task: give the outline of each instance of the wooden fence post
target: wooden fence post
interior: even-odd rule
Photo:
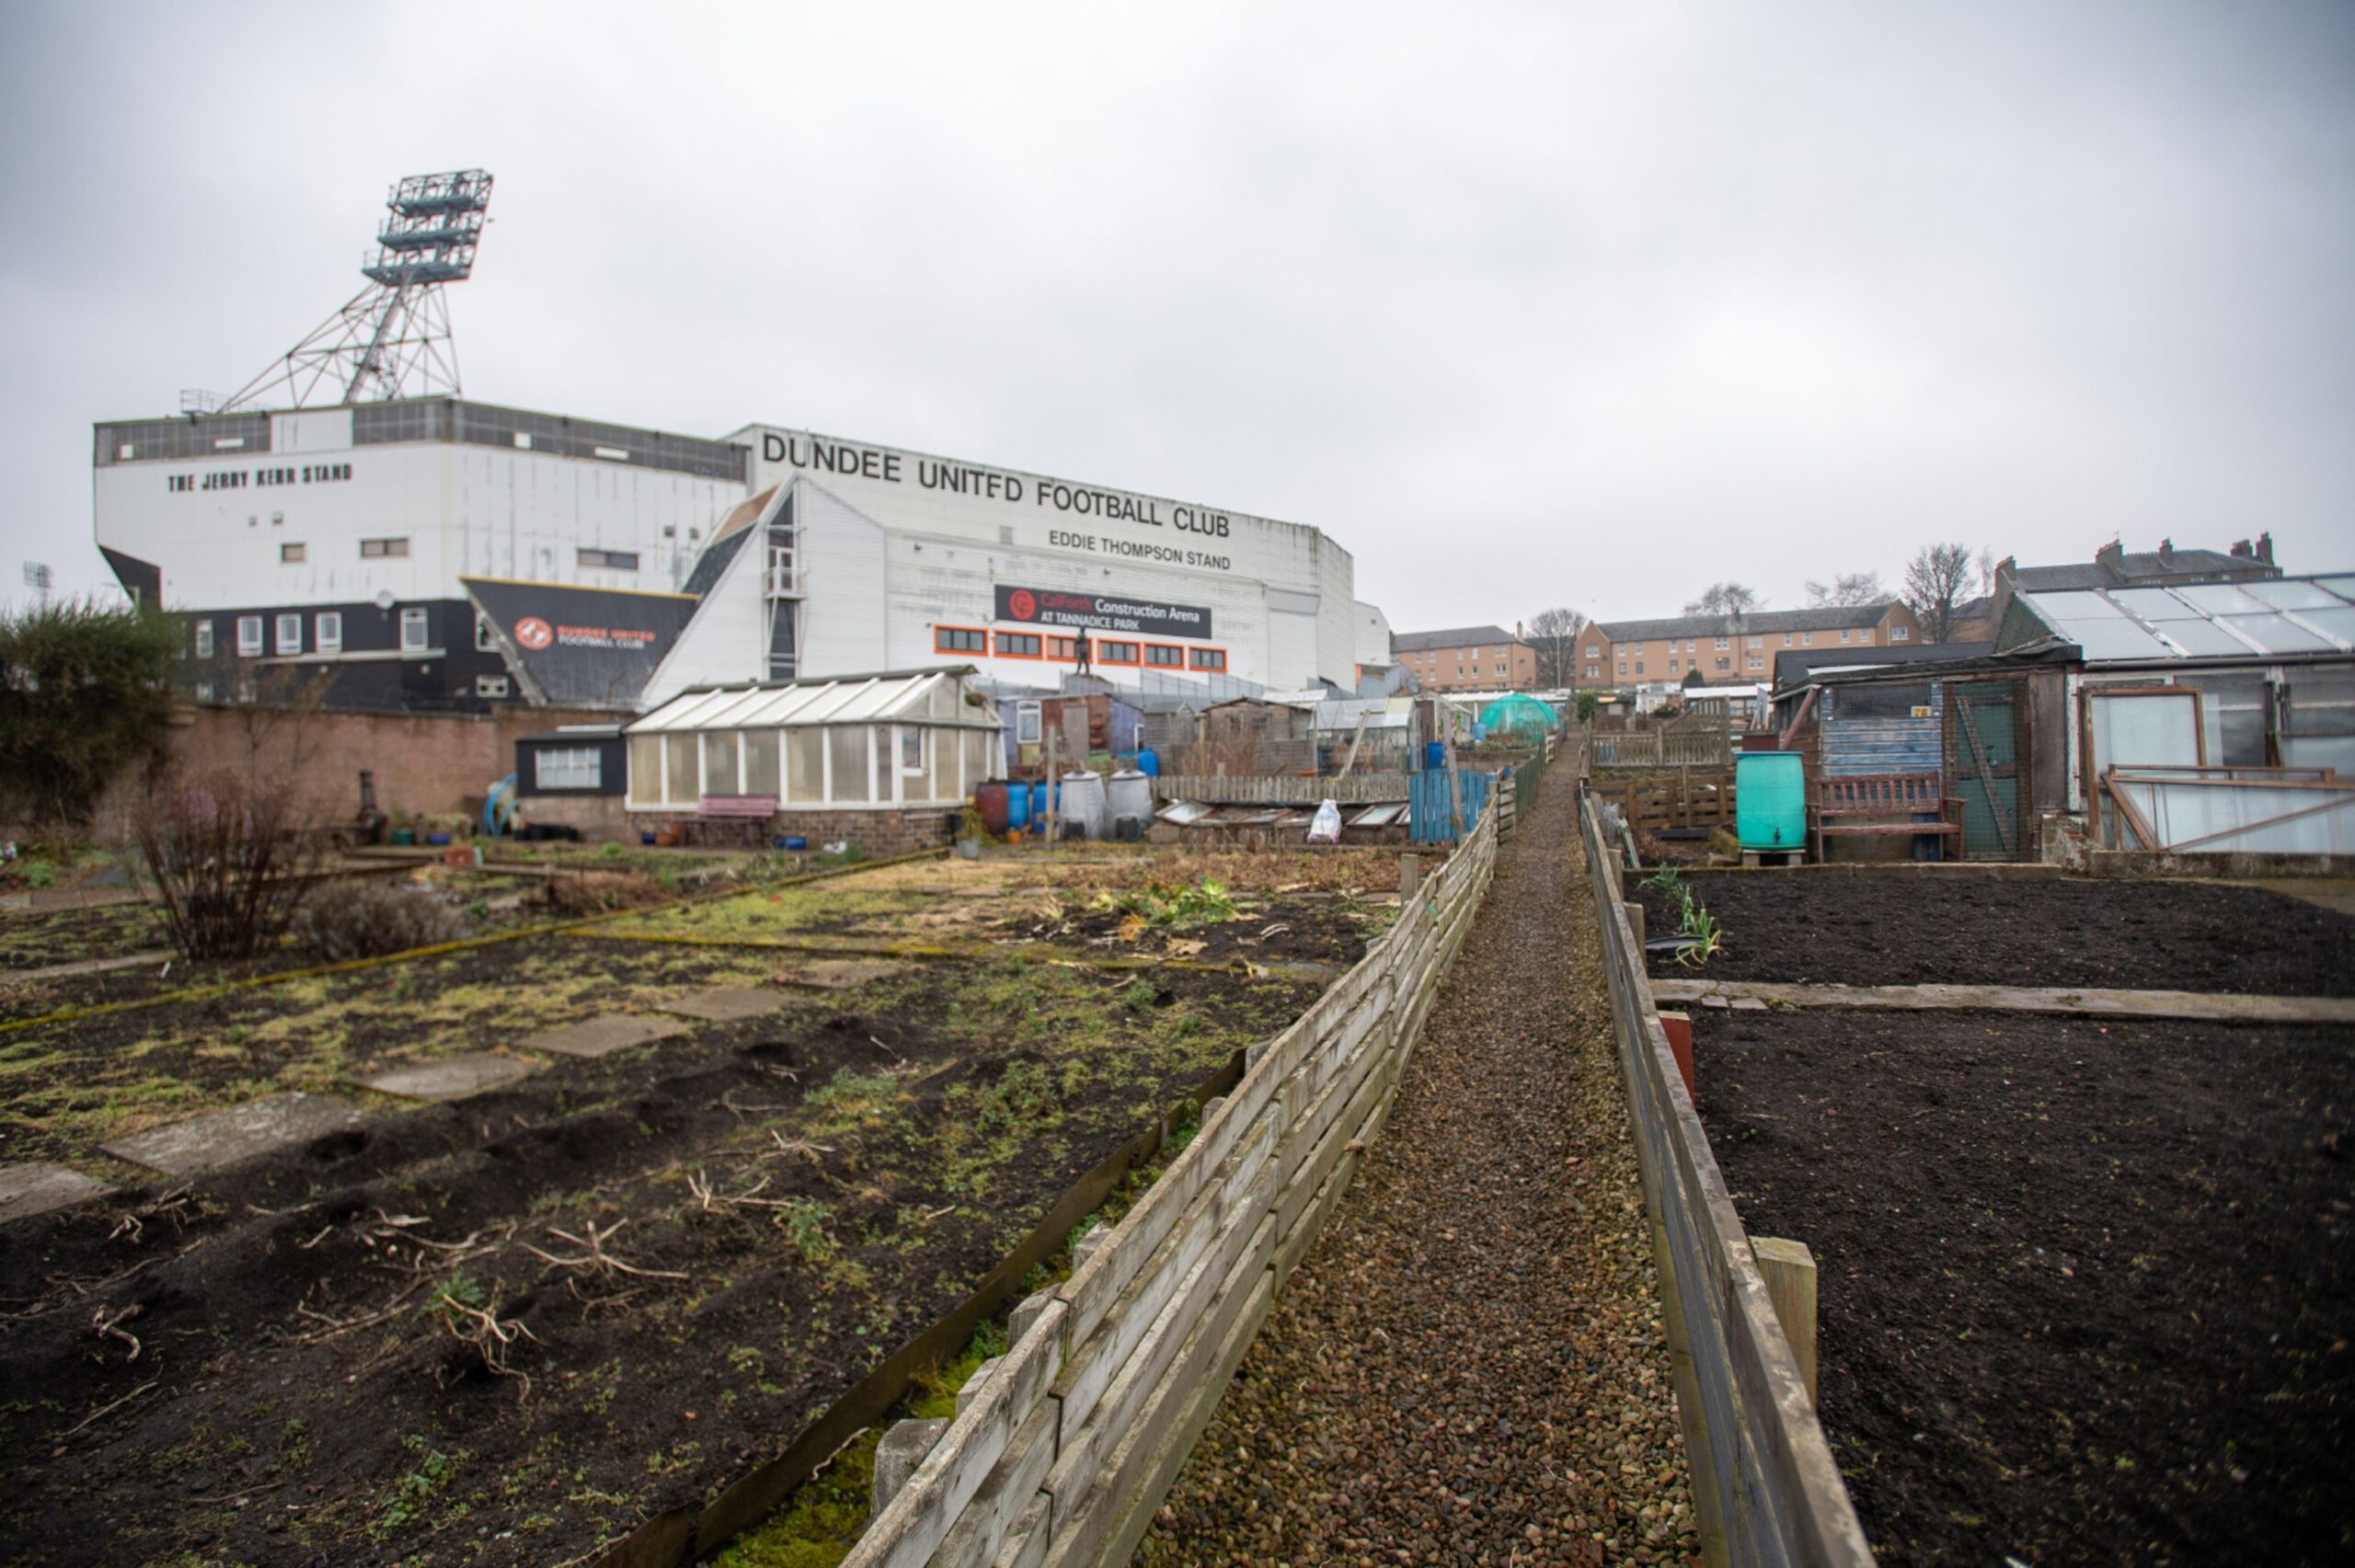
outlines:
[[[1817,1314],[1818,1287],[1816,1263],[1805,1243],[1788,1239],[1752,1237],[1751,1246],[1786,1338],[1789,1343],[1811,1406],[1818,1403]]]

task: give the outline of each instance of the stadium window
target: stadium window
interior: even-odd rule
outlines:
[[[334,653],[342,651],[340,612],[321,612],[314,617],[314,638],[316,650],[323,653]]]
[[[1219,671],[1226,669],[1226,652],[1223,649],[1196,647],[1190,650],[1190,667],[1195,670]]]
[[[242,657],[259,657],[263,651],[263,620],[259,615],[239,616],[237,623],[237,652]]]
[[[1182,668],[1184,664],[1184,649],[1174,646],[1147,644],[1144,648],[1145,663],[1150,666],[1165,668]]]
[[[491,697],[503,698],[510,694],[509,678],[504,675],[477,675],[476,682],[476,694],[480,697]]]
[[[497,652],[498,645],[496,629],[487,615],[477,612],[475,624],[475,647],[477,652]]]
[[[281,564],[304,564],[307,557],[306,544],[302,543],[285,543],[281,545]]]
[[[424,608],[409,608],[402,610],[400,619],[400,647],[403,652],[425,651],[430,646],[430,629],[428,612]]]
[[[936,627],[936,652],[986,654],[988,641],[986,633],[979,629],[941,625]]]
[[[639,556],[637,553],[588,548],[581,548],[577,551],[579,566],[583,568],[611,569],[635,572],[638,569]]]
[[[1038,634],[998,632],[995,635],[995,650],[999,657],[1037,658],[1040,657],[1041,640]]]
[[[279,613],[275,619],[274,635],[275,650],[278,655],[300,654],[302,648],[302,617],[299,612]]]
[[[199,661],[209,660],[214,656],[214,627],[213,622],[208,619],[195,623],[194,631],[193,656]]]
[[[1045,639],[1045,654],[1049,659],[1074,661],[1077,658],[1075,637],[1050,635]]]
[[[1140,663],[1141,656],[1139,644],[1130,641],[1109,640],[1098,642],[1098,658],[1101,663],[1134,666]]]
[[[360,555],[362,559],[390,558],[404,558],[409,555],[409,540],[406,537],[391,538],[364,539],[360,542]]]

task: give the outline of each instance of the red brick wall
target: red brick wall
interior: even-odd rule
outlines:
[[[847,841],[858,844],[867,859],[879,859],[944,846],[951,842],[958,813],[951,808],[937,807],[776,811],[770,819],[767,831],[771,837],[804,837],[812,853],[830,842]],[[661,830],[681,818],[680,812],[631,812],[630,833]]]
[[[556,709],[506,709],[488,715],[378,715],[241,706],[200,706],[176,712],[167,747],[172,767],[198,774],[230,771],[289,791],[324,823],[342,823],[358,813],[360,771],[372,772],[377,806],[390,814],[455,816],[466,796],[482,796],[491,784],[514,771],[514,741],[566,724],[612,722],[614,715]],[[109,789],[92,825],[101,842],[129,843],[145,780],[127,776]]]

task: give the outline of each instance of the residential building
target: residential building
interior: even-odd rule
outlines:
[[[1537,652],[1520,635],[1491,624],[1429,632],[1396,634],[1392,640],[1394,660],[1412,673],[1424,689],[1441,691],[1488,691],[1528,690],[1537,682]]]
[[[1899,601],[1859,605],[1754,612],[1734,616],[1709,614],[1590,624],[1578,639],[1574,683],[1581,689],[1619,689],[1660,682],[1680,683],[1696,669],[1709,684],[1775,683],[1776,664],[1786,650],[1862,650],[1918,641],[1918,626],[1912,611]]]

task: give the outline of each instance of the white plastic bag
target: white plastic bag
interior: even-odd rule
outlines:
[[[1338,844],[1341,833],[1341,820],[1337,802],[1329,798],[1322,803],[1315,813],[1307,835],[1307,841],[1312,844]]]

